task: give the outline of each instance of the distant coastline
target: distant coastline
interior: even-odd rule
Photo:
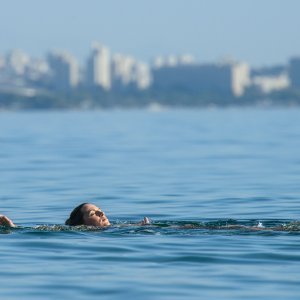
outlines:
[[[257,68],[253,68],[246,62],[238,61],[232,58],[226,58],[218,62],[206,63],[199,63],[192,54],[157,56],[150,65],[126,54],[116,53],[98,42],[93,42],[86,64],[81,64],[72,54],[65,50],[51,51],[43,58],[32,58],[26,53],[19,49],[13,49],[4,56],[0,56],[0,110],[69,110],[86,110],[119,108],[123,109],[157,107],[190,107],[194,108],[211,107],[239,107],[260,106],[267,107],[280,106],[289,107],[300,106],[300,57],[292,57],[286,64]]]
[[[282,90],[265,95],[248,91],[243,97],[237,98],[229,95],[214,93],[207,94],[195,93],[188,93],[183,91],[163,92],[152,90],[142,92],[120,93],[105,92],[100,90],[94,92],[81,90],[64,93],[27,89],[12,90],[0,91],[0,110],[80,110],[111,109],[118,108],[122,109],[141,108],[151,108],[155,109],[164,108],[187,108],[226,107],[300,107],[300,91],[291,89]]]

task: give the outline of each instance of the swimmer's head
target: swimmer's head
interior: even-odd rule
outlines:
[[[68,225],[72,226],[83,225],[94,226],[103,227],[108,226],[111,224],[110,223],[104,212],[101,209],[94,205],[89,203],[83,203],[78,206],[71,212],[70,217],[66,220],[65,224]]]

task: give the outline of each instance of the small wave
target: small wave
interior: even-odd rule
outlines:
[[[261,223],[263,222],[258,222],[258,223],[257,227],[260,228],[265,228],[263,224]]]
[[[226,219],[227,220],[191,221],[167,221],[163,220],[159,221],[152,221],[151,224],[141,225],[131,221],[115,222],[109,227],[102,228],[98,227],[81,225],[82,226],[50,225],[24,226],[19,226],[15,228],[0,226],[0,234],[18,233],[27,232],[35,233],[42,232],[95,232],[103,232],[111,234],[122,235],[143,234],[147,235],[151,234],[156,235],[172,235],[177,234],[182,235],[186,234],[187,235],[191,234],[191,230],[200,234],[203,232],[214,232],[218,233],[228,231],[236,233],[255,232],[300,232],[300,221],[284,220],[242,220]]]
[[[287,224],[282,224],[281,226],[282,230],[287,231],[300,231],[300,221],[293,221]]]

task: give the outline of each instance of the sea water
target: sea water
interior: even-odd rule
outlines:
[[[8,215],[19,227],[14,229],[0,227],[0,299],[245,299],[300,299],[300,222],[300,147],[300,111],[296,109],[213,109],[207,110],[133,111],[61,112],[0,112],[0,214]],[[63,225],[71,210],[81,202],[92,202],[104,209],[112,224],[110,228],[70,228]],[[145,215],[151,219],[152,225],[142,226],[137,224]]]

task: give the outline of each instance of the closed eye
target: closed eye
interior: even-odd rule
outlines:
[[[91,216],[95,215],[95,211],[93,210],[92,209],[89,213],[89,217],[93,217]]]
[[[100,210],[98,210],[94,211],[96,210],[91,210],[89,213],[89,217],[91,217],[95,215],[95,214],[101,217],[105,214]]]

